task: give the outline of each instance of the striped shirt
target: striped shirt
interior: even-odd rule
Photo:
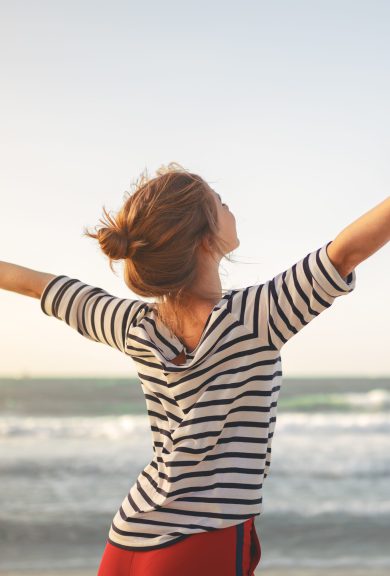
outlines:
[[[159,319],[152,304],[141,301],[114,297],[101,288],[88,285],[77,279],[62,275],[56,276],[45,287],[41,297],[41,311],[64,321],[85,337],[112,347],[131,357],[135,363],[144,395],[152,434],[154,456],[141,472],[123,500],[111,523],[107,540],[117,547],[132,550],[147,550],[167,546],[197,532],[209,531],[234,525],[261,514],[263,482],[269,472],[279,393],[282,379],[281,349],[286,342],[323,311],[330,307],[336,298],[353,291],[356,280],[354,269],[345,279],[338,272],[327,255],[328,242],[267,282],[228,291],[211,311],[197,347],[190,354]],[[179,365],[172,361],[184,350],[184,363]]]

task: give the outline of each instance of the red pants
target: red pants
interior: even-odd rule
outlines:
[[[113,545],[107,540],[97,575],[98,576],[245,576],[253,576],[261,557],[261,548],[254,524],[254,518],[250,518],[245,522],[222,529],[195,533],[180,541],[164,547],[151,550],[125,550]]]

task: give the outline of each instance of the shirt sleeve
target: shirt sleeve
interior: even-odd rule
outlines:
[[[146,302],[115,297],[99,287],[89,286],[78,279],[59,274],[46,285],[41,295],[40,304],[42,311],[47,315],[62,320],[69,326],[88,339],[108,345],[126,353],[126,341],[130,325],[140,308],[145,306]]]
[[[354,290],[356,282],[356,274],[354,269],[345,279],[341,276],[331,261],[327,253],[327,246],[333,241],[329,241],[325,245],[310,253],[286,270],[277,275],[265,284],[264,295],[267,299],[268,336],[270,344],[279,349],[292,337],[322,312],[330,307],[337,297],[348,294]]]

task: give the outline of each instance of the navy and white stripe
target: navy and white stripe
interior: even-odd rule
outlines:
[[[107,344],[125,353],[130,324],[141,308],[147,305],[143,302],[114,297],[101,288],[87,285],[77,279],[70,278],[64,275],[59,275],[52,279],[45,288],[41,296],[41,308],[44,313],[55,317],[63,321],[82,335],[92,340]]]
[[[48,283],[41,297],[41,309],[47,314],[62,320],[85,337],[111,346],[133,358],[145,397],[152,436],[154,456],[141,472],[116,513],[109,530],[108,541],[121,548],[146,550],[166,546],[196,532],[209,531],[238,524],[262,512],[262,487],[269,470],[278,399],[282,378],[281,349],[288,340],[333,303],[337,297],[352,292],[356,281],[355,270],[343,279],[327,256],[328,242],[267,282],[229,291],[212,310],[197,348],[186,356],[184,364],[178,365],[172,361],[183,349],[183,345],[158,318],[152,304],[141,301],[117,298],[100,289],[63,275],[57,276]]]

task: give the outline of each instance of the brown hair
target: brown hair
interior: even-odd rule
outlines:
[[[226,256],[224,242],[218,235],[217,210],[208,183],[199,176],[186,170],[176,162],[158,168],[155,178],[148,178],[146,169],[135,183],[133,193],[126,192],[124,204],[113,218],[103,206],[103,210],[106,220],[101,219],[103,226],[93,234],[85,228],[84,235],[98,240],[101,249],[108,257],[111,270],[113,261],[124,260],[124,281],[133,292],[144,297],[155,297],[159,303],[155,308],[161,320],[178,336],[182,334],[182,325],[181,316],[184,310],[194,317],[190,306],[186,301],[186,296],[197,275],[197,259],[198,247],[206,236],[209,240],[210,252],[226,258],[231,261],[231,255]],[[218,299],[221,295],[206,294],[205,298]]]

